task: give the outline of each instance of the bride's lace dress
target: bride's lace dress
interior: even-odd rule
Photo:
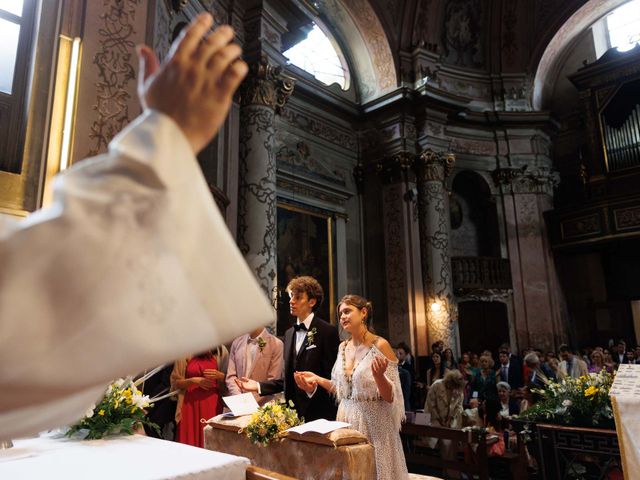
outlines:
[[[404,416],[404,405],[397,362],[389,361],[385,375],[393,386],[393,400],[390,404],[380,397],[371,369],[372,361],[376,356],[385,357],[374,344],[367,353],[354,367],[351,377],[347,376],[344,371],[345,359],[344,355],[345,341],[340,346],[338,356],[332,372],[332,382],[336,389],[336,397],[339,402],[337,420],[350,423],[352,427],[367,436],[374,448],[378,480],[408,479],[407,469],[399,433]]]

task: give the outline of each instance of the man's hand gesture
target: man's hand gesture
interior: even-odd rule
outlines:
[[[161,64],[150,47],[142,45],[137,48],[140,64],[138,77],[138,94],[143,107],[156,110],[169,116],[179,125],[192,147],[195,154],[202,150],[213,138],[224,121],[231,106],[234,93],[248,72],[247,64],[239,59],[242,51],[238,45],[231,43],[234,37],[234,30],[228,25],[221,26],[208,35],[214,19],[209,13],[203,13],[198,16],[185,28],[174,42],[165,62]]]

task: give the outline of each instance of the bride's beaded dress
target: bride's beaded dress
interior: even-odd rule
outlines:
[[[373,359],[377,356],[386,358],[374,344],[358,364],[356,363],[350,376],[345,373],[345,341],[340,346],[338,356],[332,372],[332,382],[335,387],[336,397],[339,402],[337,420],[347,422],[367,437],[374,447],[378,480],[408,479],[407,469],[399,433],[404,416],[404,405],[397,362],[389,361],[385,374],[386,378],[393,384],[393,400],[390,404],[380,397],[371,367]]]

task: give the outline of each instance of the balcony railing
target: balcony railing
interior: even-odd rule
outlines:
[[[491,257],[452,257],[452,263],[453,285],[455,291],[484,290],[507,290],[512,288],[511,270],[509,260],[507,259]]]

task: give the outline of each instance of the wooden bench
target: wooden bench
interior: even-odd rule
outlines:
[[[463,472],[472,479],[475,475],[481,480],[489,480],[489,474],[487,450],[487,433],[482,431],[466,431],[442,427],[419,425],[407,423],[402,426],[401,434],[404,438],[405,455],[408,466],[425,466],[435,468],[441,472],[450,471]],[[438,451],[429,453],[426,449],[421,448],[419,444],[415,441],[417,437],[430,437],[445,440],[450,440],[455,444],[460,444],[461,459],[459,455],[453,460],[442,459]]]
[[[487,437],[487,433],[480,431],[466,431],[442,427],[419,425],[407,423],[403,427],[401,433],[404,438],[405,454],[408,465],[421,465],[438,469],[441,473],[448,470],[462,472],[470,476],[475,475],[481,480],[489,479],[490,466],[501,466],[506,475],[515,480],[527,478],[527,461],[526,446],[520,432],[517,437],[517,452],[507,450],[503,456],[490,458],[487,454],[487,446],[490,442]],[[418,437],[429,437],[452,441],[460,446],[458,457],[454,460],[448,460],[441,458],[439,452],[421,447],[414,439]]]

